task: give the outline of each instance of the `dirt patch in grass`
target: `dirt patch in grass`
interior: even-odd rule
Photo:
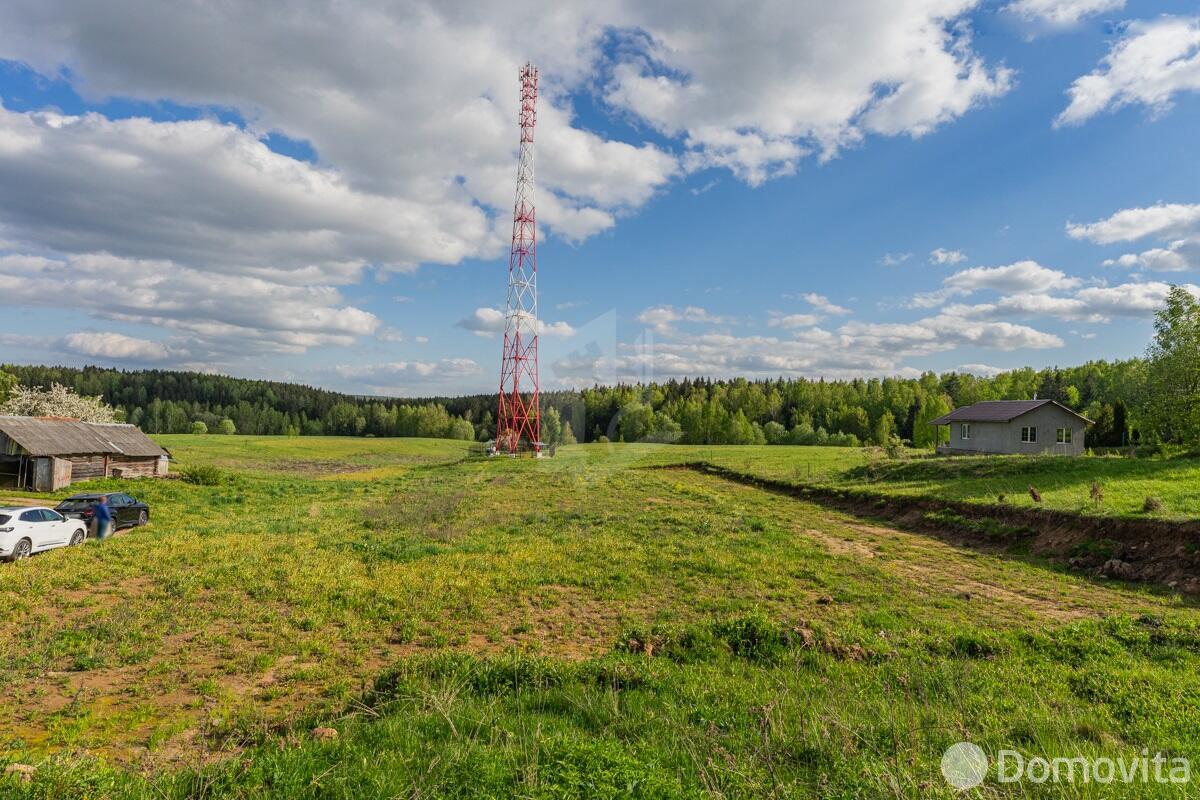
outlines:
[[[828,548],[830,552],[836,555],[850,556],[870,559],[875,557],[876,553],[869,545],[861,542],[836,536],[814,528],[808,528],[803,531],[803,535],[818,541]]]

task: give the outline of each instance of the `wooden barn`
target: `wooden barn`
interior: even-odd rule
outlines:
[[[0,416],[0,485],[36,491],[53,491],[77,481],[106,477],[159,477],[167,474],[169,454],[134,425],[113,423],[89,423],[71,419],[39,417]]]

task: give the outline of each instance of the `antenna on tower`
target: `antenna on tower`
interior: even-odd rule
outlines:
[[[519,118],[520,144],[513,221],[512,243],[509,262],[507,298],[495,445],[495,452],[517,453],[523,443],[537,455],[541,452],[539,396],[536,234],[535,206],[533,201],[534,179],[534,156],[533,149],[538,83],[538,69],[528,62],[519,72],[521,89]]]

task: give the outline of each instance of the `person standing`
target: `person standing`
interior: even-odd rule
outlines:
[[[98,541],[102,541],[108,537],[112,531],[112,517],[111,510],[108,505],[108,500],[107,496],[101,496],[94,508],[93,515],[93,519],[96,526],[96,537]]]

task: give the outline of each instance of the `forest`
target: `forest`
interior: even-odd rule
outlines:
[[[1089,432],[1089,446],[1118,446],[1128,443],[1138,424],[1135,409],[1145,367],[1142,359],[1111,362],[1097,361],[1071,368],[1019,369],[984,378],[961,372],[926,373],[916,378],[878,378],[835,381],[801,379],[744,380],[683,379],[645,385],[596,386],[576,392],[550,392],[543,395],[543,439],[548,443],[583,441],[652,441],[702,444],[743,443],[835,445],[886,444],[897,438],[921,447],[931,445],[936,431],[926,423],[955,407],[987,399],[1052,398],[1097,422]],[[197,372],[3,365],[21,385],[47,387],[57,382],[82,395],[99,396],[117,409],[118,416],[150,433],[218,432],[264,435],[313,435],[414,436],[486,440],[494,434],[495,395],[403,399],[354,396],[296,384],[243,379]]]

